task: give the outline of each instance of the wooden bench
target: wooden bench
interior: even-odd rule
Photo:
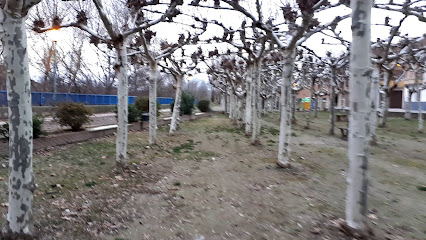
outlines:
[[[348,136],[348,128],[342,127],[337,127],[340,129],[342,137],[343,140],[347,140]]]
[[[339,113],[335,115],[336,117],[336,121],[339,122],[344,121],[348,121],[348,114],[343,113]]]

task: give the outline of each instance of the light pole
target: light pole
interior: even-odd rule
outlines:
[[[192,74],[188,74],[186,78],[186,88],[188,93],[189,91],[189,85],[190,81],[194,80],[193,79],[193,75]]]
[[[53,101],[54,105],[56,105],[56,101],[57,85],[57,68],[56,51],[56,45],[57,41],[55,39],[53,42]]]

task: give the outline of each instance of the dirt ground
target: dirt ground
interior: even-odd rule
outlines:
[[[321,113],[318,119],[313,119],[310,129],[304,129],[301,114],[292,134],[292,168],[287,170],[276,168],[279,115],[273,114],[265,117],[260,146],[253,146],[241,130],[237,129],[223,114],[183,124],[177,135],[169,136],[166,128],[159,129],[159,146],[147,147],[147,132],[132,132],[129,136],[129,170],[120,174],[114,171],[115,147],[113,138],[107,138],[36,154],[34,162],[37,187],[35,199],[34,214],[35,226],[41,239],[220,239],[350,239],[337,226],[340,218],[344,218],[345,177],[347,169],[346,141],[326,135],[328,131],[327,114]],[[415,133],[415,122],[390,118],[390,128],[378,130],[380,144],[371,148],[369,203],[371,226],[376,235],[370,239],[426,239],[426,192],[419,189],[426,184],[426,135]],[[0,190],[0,198],[5,207],[7,201],[7,185],[3,184]],[[2,168],[0,172],[3,182],[7,177],[7,168]],[[1,225],[5,224],[7,208],[3,207]]]

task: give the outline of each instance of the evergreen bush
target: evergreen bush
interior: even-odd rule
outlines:
[[[210,101],[206,100],[201,100],[199,101],[197,106],[200,111],[203,112],[210,112],[211,110],[210,105]]]
[[[58,106],[57,115],[58,121],[61,126],[67,126],[71,127],[72,131],[79,131],[81,130],[83,125],[90,122],[90,117],[92,113],[91,109],[80,103],[68,102],[70,103],[63,103]]]

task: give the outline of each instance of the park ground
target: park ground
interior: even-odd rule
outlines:
[[[130,132],[129,137],[129,169],[123,173],[114,172],[115,149],[114,138],[104,138],[36,153],[34,159],[34,170],[38,187],[35,193],[34,208],[35,227],[41,239],[195,239],[353,239],[344,235],[339,218],[344,218],[345,178],[348,166],[346,153],[347,142],[337,136],[328,136],[328,117],[325,112],[312,120],[311,129],[304,129],[303,113],[298,113],[298,124],[293,125],[292,142],[292,169],[280,169],[276,167],[279,115],[275,113],[264,117],[260,146],[250,145],[250,139],[225,116],[220,114],[199,120],[183,123],[178,133],[169,137],[167,127],[159,129],[159,142],[158,146],[148,147],[148,132]],[[416,133],[416,120],[390,119],[388,129],[378,129],[378,145],[371,147],[370,165],[369,216],[375,236],[370,239],[426,239],[426,173],[426,134]],[[1,215],[0,223],[4,227],[7,211],[7,159],[3,158],[0,170],[2,185],[0,189]],[[337,123],[343,127],[348,123]]]

